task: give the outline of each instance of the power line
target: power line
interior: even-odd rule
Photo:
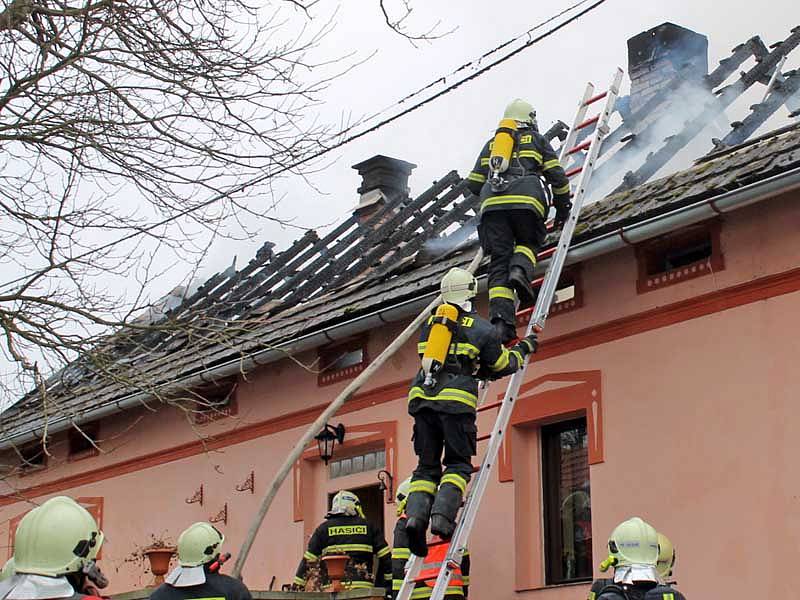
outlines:
[[[59,269],[75,261],[79,261],[152,231],[160,227],[247,189],[325,155],[373,132],[417,110],[431,102],[451,92],[462,85],[481,76],[496,66],[506,61],[579,19],[606,2],[608,0],[596,0],[589,6],[536,37],[530,36],[533,32],[556,20],[562,16],[592,1],[593,0],[581,0],[513,38],[486,52],[476,59],[459,67],[455,70],[399,100],[385,109],[372,115],[357,125],[339,132],[340,136],[370,121],[441,83],[446,83],[447,78],[479,64],[485,59],[527,37],[527,41],[495,59],[466,76],[393,115],[385,118],[374,125],[344,138],[335,143],[294,162],[252,179],[162,220],[140,228],[131,233],[49,267],[47,270]],[[1,284],[8,286],[27,280],[31,277],[24,276]]]

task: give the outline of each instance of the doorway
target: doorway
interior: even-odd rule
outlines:
[[[384,532],[384,492],[380,490],[380,485],[376,484],[349,490],[357,495],[360,501],[363,512],[368,523],[379,530],[380,532]],[[328,507],[330,508],[333,497],[335,493],[328,493]]]

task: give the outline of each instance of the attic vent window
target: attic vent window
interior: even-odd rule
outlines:
[[[713,221],[649,241],[637,247],[636,251],[639,268],[639,275],[637,283],[637,292],[644,293],[725,269],[720,244],[720,221]]]
[[[99,421],[78,425],[80,431],[74,427],[68,431],[68,445],[69,451],[68,456],[68,460],[72,461],[87,458],[98,454],[97,442],[99,439],[100,429],[100,425]]]
[[[26,474],[44,469],[47,465],[47,454],[40,439],[36,441],[26,444],[18,449],[21,464],[20,466],[22,474]]]
[[[324,386],[355,377],[364,370],[368,362],[366,338],[361,337],[344,343],[322,349],[319,353],[319,360],[320,370],[318,376],[318,385]]]
[[[238,406],[236,400],[236,384],[226,385],[216,386],[205,389],[195,390],[195,395],[193,398],[193,412],[195,424],[201,425],[209,423],[231,416],[236,415],[238,411]]]
[[[553,303],[549,312],[549,317],[575,310],[583,306],[583,293],[581,275],[581,265],[577,264],[564,270],[557,286]],[[532,308],[518,314],[517,319],[517,326],[524,326],[529,322],[532,312]],[[537,291],[541,287],[541,283],[536,286]]]

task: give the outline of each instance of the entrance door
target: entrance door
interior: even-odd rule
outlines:
[[[365,517],[368,523],[382,532],[384,531],[384,492],[381,491],[379,484],[364,487],[351,489],[359,498]],[[330,507],[334,493],[328,494],[328,506]]]

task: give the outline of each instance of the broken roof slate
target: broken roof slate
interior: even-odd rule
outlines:
[[[461,193],[459,178],[451,174],[444,188],[450,191],[446,205],[440,207],[435,200],[427,209],[445,211],[441,218],[433,215],[422,225],[418,215],[408,211],[404,223],[409,224],[409,231],[395,232],[387,238],[392,243],[390,255],[406,265],[403,271],[388,271],[378,252],[372,252],[360,272],[340,286],[323,286],[310,298],[280,307],[276,312],[245,311],[246,317],[223,321],[242,328],[227,340],[188,340],[181,344],[156,344],[157,351],[129,357],[131,366],[146,374],[152,385],[166,383],[270,346],[276,346],[341,322],[366,315],[381,308],[389,308],[409,299],[434,292],[443,273],[453,266],[464,266],[470,261],[475,249],[474,242],[455,254],[431,264],[415,265],[408,263],[408,247],[419,249],[422,241],[440,233],[443,228],[435,224],[438,218],[447,219],[449,211],[458,211],[457,223],[465,221],[475,200],[452,198]],[[575,241],[589,240],[626,225],[652,217],[800,166],[800,126],[780,130],[774,135],[706,159],[689,169],[608,197],[585,208],[580,220]],[[59,401],[63,413],[76,420],[90,410],[116,400],[132,392],[130,388],[89,376],[51,392],[50,402]],[[0,431],[7,436],[20,434],[43,425],[39,404],[34,395],[3,413]],[[258,275],[271,258],[280,262],[281,252],[273,257],[265,251],[255,265],[247,265],[255,286],[261,285],[265,278]],[[231,294],[234,303],[247,296],[247,277],[240,275],[221,295]],[[303,244],[316,245],[315,237],[309,234]],[[405,208],[390,205],[385,215]],[[199,297],[190,302],[202,306],[207,304]],[[211,289],[226,284],[212,279]],[[551,234],[547,244],[555,244],[555,234]],[[198,319],[208,318],[204,312]]]

